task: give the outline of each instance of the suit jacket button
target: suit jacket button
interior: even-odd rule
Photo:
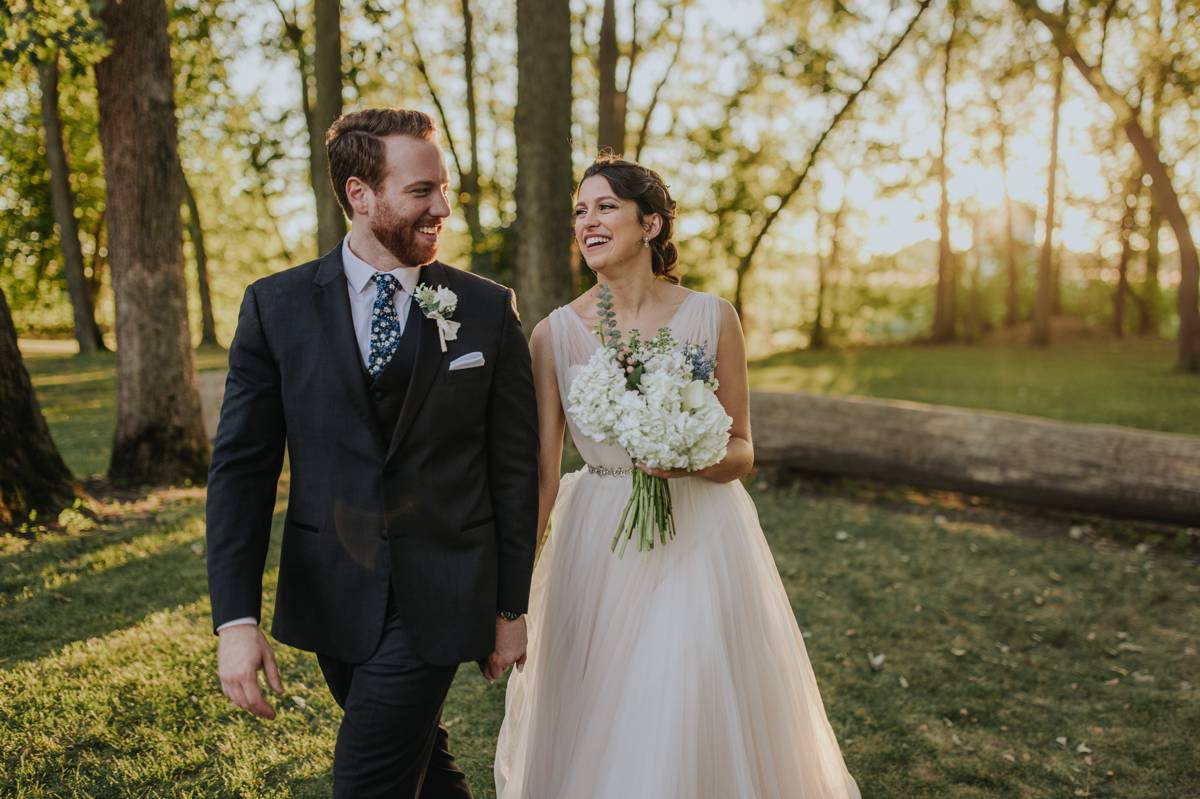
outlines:
[[[381,389],[377,389],[373,391],[373,396],[376,401],[382,401],[387,393]]]
[[[381,540],[388,541],[388,532],[387,528],[381,528],[379,532],[379,536]]]

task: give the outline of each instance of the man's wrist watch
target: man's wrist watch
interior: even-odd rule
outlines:
[[[499,610],[496,615],[505,620],[510,622],[518,620],[523,615],[523,613]]]

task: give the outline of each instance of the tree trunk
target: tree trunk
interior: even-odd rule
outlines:
[[[314,0],[314,22],[315,38],[314,73],[316,89],[316,103],[313,111],[310,141],[313,186],[318,218],[318,248],[321,255],[336,246],[346,233],[346,220],[336,198],[329,174],[325,135],[329,127],[342,113],[342,98],[343,80],[340,29],[340,0]]]
[[[956,263],[950,240],[949,221],[950,206],[948,194],[947,139],[949,120],[949,89],[953,51],[958,21],[958,4],[951,2],[951,30],[945,45],[942,90],[942,113],[939,154],[937,164],[940,196],[939,209],[939,242],[935,304],[932,339],[939,342],[953,341],[956,337]]]
[[[106,260],[103,254],[105,246],[106,218],[103,209],[99,215],[93,235],[94,248],[89,270],[86,274],[87,280],[86,284],[90,303],[95,308],[103,280],[103,276]]]
[[[38,65],[41,96],[41,111],[46,159],[50,175],[50,185],[53,213],[58,230],[63,261],[63,269],[73,310],[75,336],[81,353],[93,353],[105,349],[101,334],[95,320],[94,308],[85,277],[83,257],[71,188],[59,108],[59,55],[56,49],[48,59]]]
[[[193,247],[196,263],[198,290],[200,300],[202,329],[200,345],[219,347],[215,331],[215,325],[207,267],[207,257],[203,234],[203,227],[196,200],[185,173],[181,168],[180,180],[188,213],[187,230]]]
[[[848,475],[962,491],[1019,502],[1193,525],[1200,516],[1200,437],[1135,430],[1108,425],[1074,424],[1013,414],[856,397],[835,397],[793,392],[754,392],[750,396],[751,423],[755,432],[755,465]]]
[[[1174,232],[1179,250],[1181,277],[1177,298],[1179,322],[1178,357],[1180,370],[1200,372],[1200,257],[1167,167],[1161,160],[1158,147],[1141,127],[1135,111],[1118,91],[1112,88],[1100,72],[1085,60],[1059,18],[1041,9],[1035,0],[1013,0],[1027,15],[1039,21],[1050,33],[1061,56],[1070,59],[1080,73],[1110,109],[1126,133],[1151,181],[1151,188],[1165,218]]]
[[[570,252],[573,236],[570,226],[547,221],[561,219],[573,189],[571,154],[571,71],[570,8],[559,0],[517,0],[518,68],[518,97],[515,120],[517,158],[516,281],[527,336],[537,322],[571,298]]]
[[[470,263],[472,272],[479,273],[486,271],[484,262],[486,255],[484,251],[485,236],[480,218],[480,189],[478,111],[475,90],[475,60],[473,38],[473,16],[470,0],[461,0],[461,8],[464,26],[464,44],[463,48],[466,109],[468,120],[468,143],[470,166],[460,174],[460,199],[471,243]]]
[[[828,327],[825,322],[826,297],[830,289],[833,274],[838,270],[841,258],[841,241],[843,222],[847,205],[845,194],[833,215],[830,251],[828,259],[823,259],[818,252],[817,306],[810,339],[809,348],[814,350],[823,349],[828,345]]]
[[[977,341],[983,332],[983,320],[984,316],[980,286],[981,280],[983,250],[982,237],[982,221],[977,207],[971,215],[972,229],[972,251],[970,255],[970,266],[968,270],[967,304],[964,322],[967,340],[973,342]]]
[[[38,515],[57,515],[58,511],[73,504],[80,492],[51,437],[18,348],[16,333],[5,295],[0,289],[0,440],[5,444],[0,450],[0,529],[11,530]]]
[[[1128,279],[1128,267],[1132,253],[1131,235],[1136,211],[1136,202],[1127,189],[1122,198],[1124,209],[1121,221],[1120,233],[1121,249],[1118,265],[1118,278],[1114,293],[1113,304],[1112,333],[1117,338],[1123,338],[1125,331],[1125,302],[1126,294],[1131,291]]]
[[[1013,205],[1008,186],[1008,173],[1007,150],[1008,128],[1002,120],[999,124],[1000,137],[998,154],[1002,175],[1005,211],[1006,286],[1005,326],[1010,328],[1016,325],[1019,317],[1019,283],[1020,279],[1015,241]],[[998,103],[996,113],[1000,112]]]
[[[193,356],[188,329],[181,232],[179,160],[165,0],[125,0],[107,3],[100,12],[112,50],[95,68],[99,110],[99,130],[104,157],[111,270],[116,301],[117,363],[117,422],[109,475],[115,483],[146,483],[203,482],[207,471],[209,450],[203,431]]]
[[[614,0],[604,0],[597,55],[597,66],[599,82],[597,150],[611,149],[615,154],[623,154],[625,146],[625,96],[617,87],[617,74],[619,51]]]
[[[1142,293],[1144,312],[1139,316],[1138,333],[1145,335],[1156,335],[1159,329],[1162,307],[1162,298],[1159,274],[1161,259],[1159,236],[1162,224],[1162,214],[1155,193],[1151,192],[1150,197],[1147,235],[1148,247],[1145,257],[1145,273],[1143,279]],[[1150,126],[1150,137],[1155,149],[1160,148],[1160,136],[1163,96],[1163,88],[1166,81],[1164,71],[1160,69],[1151,91]]]
[[[1054,245],[1053,236],[1056,219],[1056,181],[1058,158],[1061,103],[1063,90],[1064,66],[1061,56],[1056,59],[1054,93],[1048,173],[1046,214],[1043,244],[1039,261],[1036,297],[1034,307],[1032,342],[1035,346],[1047,346],[1050,342],[1050,331],[1049,324],[1054,304]]]

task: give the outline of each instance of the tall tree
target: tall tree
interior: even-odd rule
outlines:
[[[450,118],[433,78],[412,22],[409,9],[405,9],[404,22],[408,39],[414,54],[414,67],[424,83],[439,117],[443,135],[458,177],[458,195],[469,234],[471,271],[480,274],[487,274],[491,256],[487,251],[487,236],[481,220],[481,176],[479,162],[479,113],[476,95],[476,79],[474,37],[474,14],[470,0],[460,0],[464,36],[462,55],[465,90],[465,109],[467,114],[468,136],[465,156],[456,142]]]
[[[1014,206],[1009,187],[1008,138],[1011,132],[1009,124],[1003,115],[1002,107],[997,98],[993,98],[993,108],[999,137],[997,153],[1002,176],[1005,223],[1006,290],[1005,295],[1005,327],[1012,327],[1016,325],[1019,317],[1019,295],[1020,275],[1017,253],[1017,245],[1014,229]]]
[[[322,254],[333,248],[346,233],[346,220],[338,203],[329,177],[325,135],[332,122],[342,113],[343,76],[340,28],[341,22],[340,0],[313,0],[313,24],[315,44],[310,57],[305,31],[295,10],[288,11],[276,0],[272,0],[282,20],[284,36],[296,56],[300,83],[301,108],[308,136],[309,178],[316,205],[318,250]]]
[[[939,185],[939,240],[935,305],[932,335],[934,341],[950,341],[956,339],[957,271],[956,257],[952,249],[949,228],[950,206],[948,185],[947,141],[950,117],[949,89],[951,78],[954,47],[960,15],[959,3],[955,0],[950,1],[951,24],[944,48],[941,88],[942,112],[937,170]]]
[[[53,442],[17,345],[17,338],[6,296],[0,290],[0,438],[5,444],[0,450],[0,529],[15,528],[38,515],[54,514],[73,503],[81,493]]]
[[[92,353],[105,349],[86,280],[73,194],[70,186],[69,167],[63,140],[63,132],[59,108],[59,51],[55,49],[38,66],[39,76],[41,112],[46,160],[50,175],[50,187],[53,211],[63,259],[63,267],[74,316],[74,330],[80,353]]]
[[[198,204],[186,174],[181,167],[180,178],[185,206],[188,212],[186,225],[196,264],[198,293],[201,307],[201,345],[205,346],[220,347],[216,335],[208,267],[207,250],[205,245],[203,227]]]
[[[554,308],[570,300],[572,279],[569,267],[572,232],[565,222],[573,183],[571,159],[571,71],[570,8],[559,0],[517,0],[518,84],[515,132],[517,154],[516,217],[517,253],[516,285],[527,333]]]
[[[1037,346],[1047,346],[1050,342],[1050,318],[1054,309],[1054,286],[1055,282],[1054,255],[1054,230],[1056,223],[1056,183],[1059,149],[1059,134],[1064,77],[1064,65],[1062,57],[1056,51],[1054,62],[1054,90],[1050,139],[1050,155],[1048,169],[1046,207],[1042,247],[1039,261],[1033,317],[1032,343]]]
[[[623,91],[617,88],[617,72],[620,53],[617,32],[615,0],[604,0],[597,52],[597,68],[599,81],[597,150],[609,149],[618,154],[624,154],[626,131],[626,103],[628,84]],[[631,45],[630,61],[636,54],[636,36]],[[636,27],[636,0],[633,15]]]
[[[738,259],[735,272],[736,278],[733,304],[739,315],[745,316],[746,285],[757,252],[776,221],[802,187],[816,162],[826,140],[853,108],[858,98],[867,91],[874,77],[896,52],[911,33],[930,4],[932,0],[921,0],[916,11],[901,34],[896,38],[888,49],[879,53],[875,61],[857,87],[843,95],[842,104],[813,144],[803,167],[792,174],[789,185],[777,195],[778,201],[774,208],[764,217],[753,233],[746,251]]]
[[[615,0],[604,0],[602,11],[596,62],[598,77],[598,107],[597,150],[609,149],[621,155],[627,152],[630,135],[629,122],[631,108],[629,96],[637,64],[643,51],[650,52],[666,38],[674,38],[672,54],[654,87],[646,106],[641,113],[641,121],[634,139],[633,158],[638,159],[647,142],[650,122],[659,103],[662,92],[678,62],[685,32],[684,19],[691,0],[674,0],[665,5],[665,16],[655,30],[643,40],[639,38],[639,3],[635,0],[630,5],[631,35],[627,46],[622,48],[618,32]],[[672,25],[679,13],[679,26]]]
[[[314,0],[314,29],[315,33],[314,74],[316,103],[313,109],[309,130],[311,170],[318,220],[318,248],[321,253],[329,251],[344,237],[347,229],[344,214],[338,203],[329,177],[325,135],[332,123],[343,113],[343,80],[341,38],[340,34],[341,14],[340,0]]]
[[[1171,178],[1171,171],[1161,159],[1159,148],[1142,127],[1134,108],[1081,53],[1062,20],[1057,16],[1041,9],[1035,0],[1012,0],[1027,16],[1036,20],[1048,30],[1061,57],[1070,61],[1115,116],[1117,123],[1125,132],[1151,181],[1151,189],[1163,215],[1175,234],[1180,257],[1180,282],[1177,295],[1179,325],[1178,366],[1185,371],[1200,372],[1200,257],[1185,214]]]
[[[117,361],[117,421],[109,477],[119,483],[165,483],[204,480],[208,463],[208,444],[202,424],[196,374],[188,328],[183,262],[180,204],[181,196],[173,81],[165,0],[108,0],[98,12],[111,43],[111,52],[95,66],[100,115],[100,137],[104,156],[111,273],[116,301]]]

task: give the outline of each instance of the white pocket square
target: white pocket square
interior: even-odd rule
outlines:
[[[455,359],[449,364],[448,371],[454,371],[464,369],[482,367],[485,363],[485,358],[481,352],[475,351],[461,356]]]

